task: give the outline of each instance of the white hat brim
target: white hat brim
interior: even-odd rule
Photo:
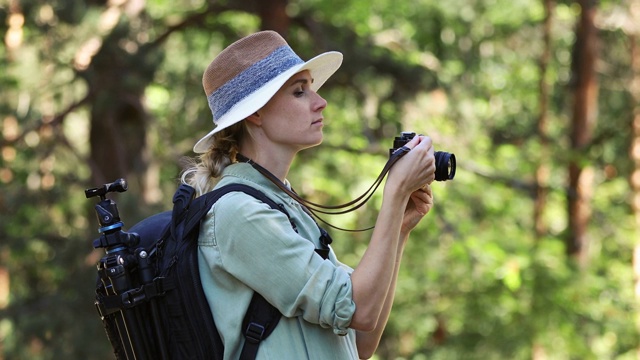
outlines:
[[[219,119],[215,128],[196,143],[193,149],[194,153],[206,153],[212,144],[214,134],[230,126],[243,120],[250,115],[262,108],[284,84],[289,78],[298,73],[305,70],[309,70],[314,80],[310,87],[316,92],[340,66],[342,62],[343,56],[340,52],[331,51],[319,55],[304,63],[295,66],[283,72],[237,103]]]

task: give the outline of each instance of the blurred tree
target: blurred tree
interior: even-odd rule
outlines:
[[[579,0],[580,10],[580,16],[576,28],[576,40],[574,44],[572,63],[572,88],[574,92],[573,109],[571,128],[571,150],[573,154],[569,167],[568,207],[569,211],[569,230],[567,242],[567,253],[576,259],[581,266],[586,266],[588,259],[588,242],[587,227],[591,214],[590,200],[593,195],[593,168],[588,165],[588,160],[581,156],[591,143],[594,129],[597,124],[598,102],[598,83],[595,65],[598,58],[598,48],[599,44],[595,22],[597,7],[595,2],[590,0]]]
[[[539,87],[539,115],[537,123],[537,132],[540,139],[540,150],[541,154],[539,162],[537,165],[535,176],[536,186],[536,193],[534,207],[534,222],[536,237],[540,238],[548,231],[546,222],[543,216],[546,202],[548,201],[548,186],[550,166],[546,161],[549,157],[550,152],[549,135],[549,98],[550,86],[547,73],[552,53],[552,33],[554,1],[550,0],[543,0],[544,12],[545,13],[542,30],[543,42],[543,48],[540,56]]]

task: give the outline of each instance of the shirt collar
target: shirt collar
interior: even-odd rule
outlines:
[[[223,179],[230,177],[234,177],[239,178],[255,183],[260,186],[267,188],[271,191],[277,192],[281,191],[277,186],[255,169],[249,164],[245,163],[233,163],[225,168],[223,171],[222,178]],[[289,181],[285,179],[284,183],[287,188],[291,189]]]

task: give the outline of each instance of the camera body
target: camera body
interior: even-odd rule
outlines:
[[[442,151],[437,151],[434,153],[436,164],[435,181],[442,181],[453,180],[456,170],[456,159],[454,154]],[[412,132],[401,132],[400,136],[395,137],[392,148],[390,150],[390,155],[398,149],[402,147],[415,137],[416,133]]]

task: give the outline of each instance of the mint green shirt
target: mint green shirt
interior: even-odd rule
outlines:
[[[249,165],[243,162],[227,166],[217,187],[232,183],[248,184],[263,192],[278,204],[283,204],[296,225],[298,232],[294,231],[286,215],[249,195],[239,192],[226,194],[216,202],[203,222],[199,236],[199,265],[202,284],[225,347],[224,359],[239,359],[244,341],[240,326],[255,290],[284,314],[275,330],[259,347],[257,359],[287,360],[316,359],[320,360],[345,359],[358,359],[355,341],[355,331],[348,328],[356,308],[352,298],[351,269],[337,260],[332,249],[327,261],[315,253],[315,249],[320,247],[320,232],[312,218],[304,212],[299,204]]]

